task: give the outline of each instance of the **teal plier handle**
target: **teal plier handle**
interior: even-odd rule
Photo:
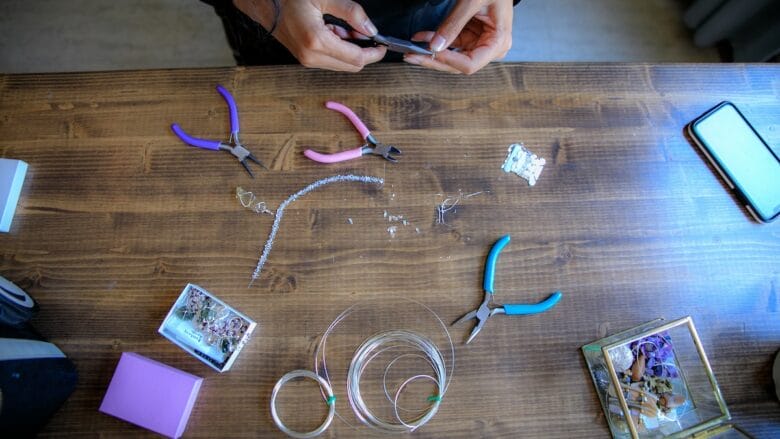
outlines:
[[[510,235],[505,235],[494,243],[487,257],[484,274],[483,284],[483,288],[486,293],[493,294],[494,289],[493,285],[494,283],[495,269],[499,254],[502,250],[510,241]]]
[[[494,290],[495,267],[500,253],[510,240],[510,235],[504,235],[494,243],[487,257],[485,268],[483,283],[483,288],[486,294],[493,294]],[[555,306],[562,297],[562,293],[557,291],[541,302],[534,304],[506,304],[502,305],[506,315],[525,315],[545,312]]]
[[[562,293],[558,291],[549,296],[548,298],[541,302],[534,304],[506,304],[502,305],[507,315],[525,315],[545,312],[555,306],[562,297]]]

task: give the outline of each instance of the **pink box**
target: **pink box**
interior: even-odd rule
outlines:
[[[99,411],[108,414],[174,439],[179,438],[184,432],[203,379],[150,359],[135,353],[123,352]]]

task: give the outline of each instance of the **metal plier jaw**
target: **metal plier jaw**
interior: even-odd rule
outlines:
[[[220,146],[220,150],[226,151],[236,157],[240,163],[249,174],[254,179],[254,175],[247,163],[247,160],[250,160],[267,170],[268,168],[247,149],[240,142],[238,133],[231,133],[229,144],[221,143]]]
[[[562,296],[561,292],[556,292],[541,302],[534,304],[510,304],[491,306],[493,295],[493,288],[495,269],[498,257],[502,249],[510,240],[510,235],[505,235],[494,244],[490,251],[486,262],[483,285],[485,296],[479,307],[475,310],[469,312],[454,322],[453,325],[473,319],[475,319],[476,323],[467,340],[466,344],[473,340],[476,335],[480,332],[489,318],[496,314],[519,315],[527,315],[545,312],[555,306]]]
[[[481,330],[488,318],[492,316],[496,308],[491,309],[489,304],[492,296],[486,294],[485,298],[481,304],[477,309],[466,314],[454,322],[453,325],[473,319],[477,320],[476,321],[475,325],[470,334],[466,342],[467,345]]]
[[[361,147],[361,151],[362,155],[377,155],[382,157],[396,164],[397,160],[393,155],[401,155],[401,151],[394,146],[380,143],[370,134],[368,134],[365,139],[368,143]]]
[[[247,163],[247,160],[250,160],[261,166],[265,169],[269,169],[260,161],[248,150],[240,144],[234,146],[226,145],[222,144],[220,149],[229,152],[237,158],[240,163],[253,179],[254,175]]]

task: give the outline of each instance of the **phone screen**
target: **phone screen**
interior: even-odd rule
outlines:
[[[762,220],[769,221],[780,212],[780,161],[732,104],[726,103],[694,123],[692,127],[694,134],[716,162],[718,166],[738,188]]]

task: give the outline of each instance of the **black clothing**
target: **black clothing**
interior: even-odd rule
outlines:
[[[294,64],[298,63],[295,57],[260,25],[236,8],[231,0],[201,0],[212,5],[222,20],[228,40],[238,65],[255,65]],[[356,0],[363,8],[377,28],[380,34],[409,40],[414,33],[423,30],[435,30],[447,15],[455,3],[455,0]],[[388,52],[383,61],[402,61],[403,54]]]

